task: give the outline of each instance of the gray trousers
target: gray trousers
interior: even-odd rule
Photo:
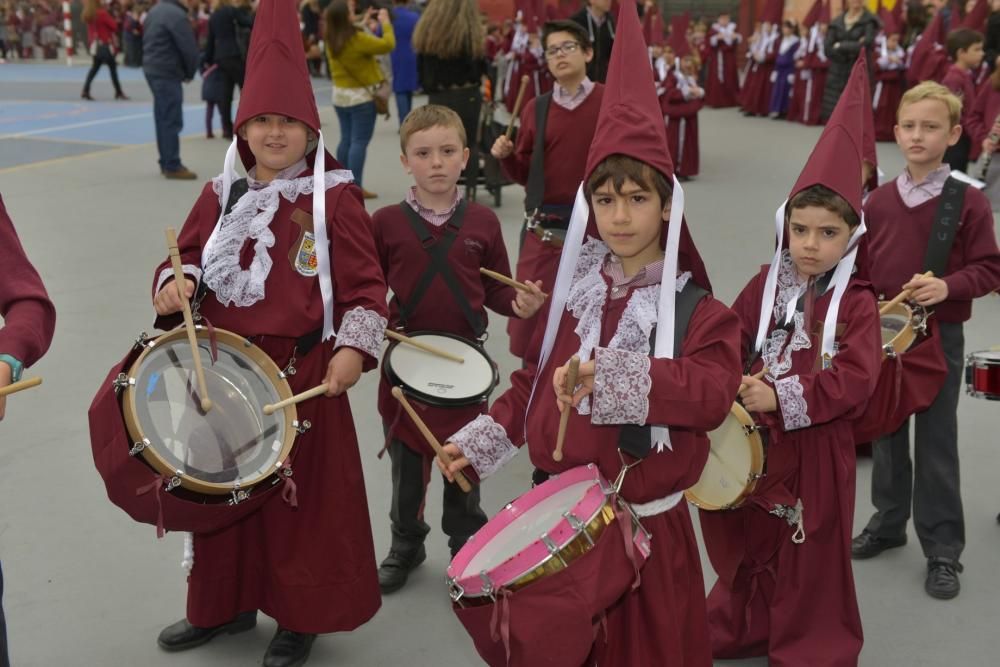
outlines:
[[[928,409],[915,415],[914,461],[910,457],[909,419],[896,432],[875,442],[873,448],[872,499],[876,512],[868,523],[867,530],[879,537],[893,537],[905,534],[906,524],[912,513],[915,528],[926,558],[940,556],[959,560],[965,544],[965,530],[960,485],[957,420],[957,408],[962,380],[964,360],[964,335],[962,323],[937,323],[949,372],[941,391]]]
[[[407,552],[420,548],[431,528],[424,520],[424,508],[427,488],[432,471],[437,469],[433,459],[413,451],[400,440],[393,439],[388,446],[392,467],[392,497],[390,512],[393,550]],[[478,531],[488,520],[480,505],[480,487],[475,485],[470,493],[466,494],[455,483],[444,481],[442,527],[443,532],[449,536],[449,547],[453,556],[474,533]]]

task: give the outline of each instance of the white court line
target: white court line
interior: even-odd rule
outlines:
[[[144,113],[113,117],[53,127],[45,128],[12,134],[0,135],[0,140],[21,138],[55,132],[99,125],[115,122],[122,121],[148,118],[152,116],[152,109]],[[194,105],[191,104],[182,106],[182,111],[186,113],[195,110],[204,110],[204,103]],[[316,89],[316,92],[325,92],[331,90],[332,86],[328,88]]]
[[[99,125],[122,121],[150,118],[152,115],[152,108],[148,111],[140,114],[134,114],[101,119],[45,128],[12,134],[0,135],[0,140],[9,139],[14,139],[55,132]],[[181,108],[185,113],[204,108],[203,104],[197,105],[185,105]]]

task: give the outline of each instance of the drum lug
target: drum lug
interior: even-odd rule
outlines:
[[[494,602],[496,602],[495,589],[493,582],[484,569],[479,575],[483,583],[482,593],[487,596]]]
[[[128,387],[135,385],[135,379],[128,377],[125,373],[120,373],[113,382],[114,391],[117,393]]]
[[[888,359],[894,359],[897,357],[897,353],[894,347],[890,344],[883,345],[883,351],[885,355]]]
[[[586,530],[586,525],[569,510],[562,515],[577,535],[583,535],[591,547],[593,547],[595,543],[590,535]]]
[[[292,427],[301,435],[306,433],[310,429],[312,425],[309,420],[304,420],[300,422],[296,420],[292,422]]]
[[[149,439],[145,438],[139,442],[135,442],[129,452],[130,457],[134,457],[144,451],[146,447],[151,444]]]
[[[231,499],[227,502],[231,506],[235,506],[249,499],[252,489],[241,489],[237,482],[231,492]]]
[[[134,350],[143,349],[150,345],[150,341],[146,332],[141,332],[135,341],[133,347]]]
[[[748,437],[761,429],[761,426],[755,424],[753,425],[743,425],[742,428],[746,436]]]
[[[169,492],[181,485],[181,472],[177,471],[175,475],[168,480],[166,482],[164,490]]]
[[[539,537],[551,555],[557,558],[562,564],[564,568],[568,565],[560,553],[560,549],[549,536],[548,533],[544,533]]]
[[[464,588],[459,584],[455,578],[450,577],[446,579],[449,590],[449,596],[453,602],[458,603],[465,594]]]

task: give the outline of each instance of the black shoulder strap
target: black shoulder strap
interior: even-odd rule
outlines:
[[[949,176],[943,189],[929,239],[923,267],[923,271],[933,271],[936,277],[941,277],[945,274],[952,246],[960,223],[965,194],[969,184],[953,177]]]
[[[677,294],[675,302],[674,341],[674,358],[679,358],[682,354],[682,346],[688,330],[691,318],[698,304],[709,292],[689,280],[681,292]],[[650,425],[623,425],[620,429],[618,446],[620,450],[627,453],[637,459],[645,458],[651,452],[650,441]],[[653,349],[655,345],[656,331],[654,327],[650,337],[650,348]]]
[[[408,320],[416,310],[436,276],[440,276],[449,290],[467,322],[477,338],[484,333],[486,326],[483,318],[472,310],[459,282],[449,265],[448,254],[461,228],[467,208],[467,201],[462,198],[451,218],[446,224],[446,232],[437,242],[415,210],[405,201],[399,204],[428,257],[428,263],[424,272],[416,282],[408,300],[404,302],[398,295],[394,296],[400,307],[399,313],[401,324],[405,329]]]
[[[224,214],[229,214],[241,197],[249,191],[249,185],[246,178],[241,178],[234,181],[230,187],[230,195],[225,208]]]
[[[545,134],[547,126],[547,116],[553,93],[548,92],[536,98],[535,103],[535,132],[532,155],[526,187],[525,210],[530,213],[541,207],[544,197],[544,174],[545,168],[544,159]]]

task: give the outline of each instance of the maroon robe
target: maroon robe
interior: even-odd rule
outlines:
[[[794,84],[787,119],[807,125],[821,125],[820,115],[829,62],[820,51],[823,47],[821,40],[816,49],[809,53],[802,60],[802,67],[797,70],[798,74]]]
[[[693,177],[699,173],[700,161],[698,114],[705,102],[700,98],[685,99],[685,94],[677,77],[683,75],[678,72],[669,74],[665,93],[660,97],[661,105],[667,125],[668,146],[675,165],[675,174],[679,177]],[[696,82],[692,76],[690,83],[697,86]]]
[[[582,104],[570,111],[550,100],[544,139],[545,163],[543,206],[572,206],[578,189],[583,180],[588,151],[593,137],[604,91],[604,84],[594,83],[595,87]],[[542,291],[550,291],[554,284],[562,247],[544,242],[533,233],[526,233],[517,259],[516,280],[542,280]],[[515,151],[501,162],[503,170],[513,181],[523,185],[527,184],[536,134],[534,99],[525,104],[520,115],[520,124]],[[511,354],[524,359],[536,328],[545,324],[540,313],[528,319],[510,318],[507,327]]]
[[[489,208],[472,202],[467,205],[461,228],[448,254],[448,262],[472,311],[482,318],[483,326],[487,323],[486,307],[504,316],[516,317],[510,304],[516,297],[516,290],[480,274],[481,267],[506,275],[511,272],[499,220]],[[397,328],[401,325],[399,298],[407,302],[414,287],[426,269],[428,257],[400,206],[394,205],[379,210],[372,216],[376,248],[388,286],[396,296],[390,303],[389,327]],[[478,335],[470,326],[442,278],[437,276],[406,323],[406,332],[431,331],[452,333],[474,342]],[[391,429],[387,436],[401,441],[414,451],[433,457],[433,450],[408,416],[401,413],[401,405],[391,394],[391,384],[383,371],[378,391],[378,408],[385,425]],[[444,408],[429,406],[410,396],[409,401],[417,407],[423,420],[441,443],[463,425],[486,411],[486,402],[462,407]],[[438,240],[445,234],[445,226],[436,226],[421,220],[426,229]]]
[[[797,316],[796,335],[812,330],[807,347],[794,334],[787,348],[780,343],[789,335],[776,328],[772,315],[764,357],[755,361],[749,372],[759,371],[766,363],[775,375],[779,411],[753,415],[757,424],[768,428],[767,474],[748,501],[736,510],[699,512],[706,549],[719,578],[707,598],[713,657],[721,659],[767,656],[772,667],[855,666],[864,640],[851,567],[850,545],[855,495],[855,450],[851,422],[861,414],[874,387],[880,360],[880,333],[875,299],[869,284],[852,280],[841,302],[838,318],[838,352],[828,370],[819,370],[821,327],[834,290],[816,298],[812,327]],[[741,322],[743,350],[751,349],[756,336],[767,269],[766,265],[741,292],[733,306]],[[791,541],[797,527],[770,513],[778,505],[788,507],[801,498],[805,539],[799,545]],[[786,252],[778,282],[794,268]],[[781,351],[776,359],[766,354],[769,342]]]
[[[766,51],[761,62],[751,58],[751,65],[743,85],[742,96],[740,103],[743,111],[748,114],[762,116],[768,115],[773,84],[771,80],[771,75],[774,69],[780,39],[775,39],[771,45]]]
[[[969,126],[969,117],[976,98],[976,88],[974,74],[956,65],[952,65],[948,70],[941,83],[958,97],[962,102],[961,124],[963,128],[963,132],[971,138],[975,135]],[[981,151],[981,144],[971,141],[969,156],[970,163],[977,160]]]
[[[3,325],[0,329],[0,354],[6,354],[18,360],[25,367],[29,367],[38,361],[47,350],[52,340],[55,323],[55,311],[39,275],[26,256],[10,217],[1,198],[0,199],[0,286],[0,314],[3,318]]]
[[[978,145],[981,149],[983,141],[988,137],[992,130],[994,125],[1000,117],[1000,93],[993,86],[988,78],[981,88],[969,112],[966,129],[969,133],[974,145]]]
[[[529,79],[522,102],[522,106],[536,97],[552,89],[552,79],[549,73],[543,57],[538,57],[528,49],[513,53],[513,58],[509,65],[512,69],[509,75],[509,85],[503,93],[503,100],[508,110],[513,113],[520,87],[520,83],[523,76],[527,75]]]
[[[315,399],[298,404],[298,419],[311,421],[313,427],[297,438],[291,457],[297,491],[297,509],[276,493],[256,512],[231,527],[213,533],[194,535],[194,565],[189,577],[187,620],[195,626],[209,627],[228,622],[241,611],[260,610],[290,630],[309,634],[351,630],[370,619],[381,605],[361,461],[348,397],[343,396]],[[214,326],[250,337],[284,369],[299,337],[323,328],[323,304],[317,277],[301,275],[294,266],[303,236],[302,213],[311,224],[312,196],[299,196],[293,204],[281,196],[270,227],[276,242],[268,252],[274,263],[265,283],[266,298],[248,307],[224,306],[210,290],[199,310]],[[334,293],[334,323],[340,340],[365,353],[365,370],[375,368],[379,340],[373,326],[357,327],[362,321],[377,325],[386,314],[385,286],[359,189],[352,185],[339,185],[326,191],[327,232],[332,251],[330,262]],[[220,213],[219,196],[207,183],[180,232],[179,247],[186,274],[196,275],[203,251]],[[296,374],[287,378],[294,394],[322,383],[336,342],[327,340],[295,360]],[[242,250],[241,266],[248,266],[255,247],[250,239]],[[169,268],[168,260],[159,266],[154,277],[154,291],[162,271]],[[352,342],[368,336],[362,348]],[[311,180],[312,168],[299,175]]]
[[[894,129],[896,122],[898,107],[904,91],[904,79],[905,69],[900,65],[891,64],[880,57],[876,63],[876,78],[877,82],[873,96],[875,131],[876,141],[895,141]],[[896,55],[904,55],[901,48]]]
[[[620,374],[621,388],[610,393],[631,392],[644,383],[648,393],[647,424],[669,424],[672,449],[653,453],[627,474],[620,494],[631,503],[647,503],[687,489],[697,481],[709,454],[706,432],[717,427],[728,413],[740,377],[736,335],[737,319],[723,304],[706,296],[694,310],[678,359],[650,358],[640,352],[607,348],[634,293],[644,288],[629,288],[623,298],[611,299],[611,280],[600,270],[607,250],[590,255],[600,261],[581,273],[588,250],[585,246],[576,272],[604,286],[596,307],[602,332],[596,353],[599,367],[650,363],[648,373]],[[586,646],[594,642],[585,664],[661,667],[665,665],[711,666],[706,628],[702,571],[687,506],[682,502],[669,511],[640,520],[652,536],[652,554],[641,571],[641,585],[607,609],[605,619],[587,619],[585,631],[571,639]],[[581,350],[581,340],[576,331],[581,322],[572,313],[572,294],[558,328],[552,351],[537,376],[537,388],[529,407],[534,369],[516,371],[511,377],[512,387],[495,401],[490,411],[494,438],[498,423],[508,438],[489,454],[512,453],[513,447],[527,444],[532,464],[547,473],[557,473],[594,462],[609,481],[617,476],[622,464],[616,447],[624,420],[596,426],[591,415],[574,410],[568,420],[563,461],[552,459],[560,418],[551,384],[553,372]],[[513,636],[510,665],[520,667],[539,664],[570,665],[570,660],[540,645],[521,646]],[[512,620],[519,613],[545,613],[544,603],[534,610],[517,608],[517,592],[509,608]],[[490,665],[505,664],[503,647]],[[599,251],[604,245],[590,240],[590,249]],[[598,394],[589,397],[596,404],[607,400]],[[489,645],[489,637],[477,637],[478,642]],[[478,458],[466,450],[475,465]]]

